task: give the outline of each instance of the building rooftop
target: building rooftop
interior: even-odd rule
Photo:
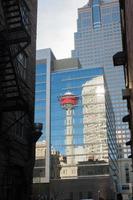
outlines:
[[[54,60],[54,68],[53,66],[54,70],[54,71],[63,70],[76,68],[80,68],[81,66],[79,60],[76,58],[66,58],[64,59],[58,60]]]

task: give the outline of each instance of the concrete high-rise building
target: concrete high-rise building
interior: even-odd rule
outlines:
[[[108,118],[107,117],[107,112],[108,110],[106,106],[107,102],[105,98],[104,80],[102,75],[98,77],[91,79],[93,80],[88,81],[84,84],[83,85],[82,94],[83,114],[84,112],[83,122],[84,126],[83,130],[84,140],[84,144],[87,144],[85,149],[86,153],[87,161],[88,159],[99,160],[103,160],[107,162],[108,162],[108,143],[105,141],[108,139],[107,134],[107,126],[106,126]],[[114,130],[115,133],[115,125],[113,122],[114,127],[112,127]],[[114,140],[116,140],[116,136],[114,134]]]
[[[74,35],[75,43],[75,48],[72,52],[72,58],[79,58],[81,65],[86,68],[90,68],[94,67],[99,66],[104,68],[105,75],[115,115],[116,131],[117,135],[117,139],[119,147],[119,158],[127,158],[130,153],[130,148],[126,146],[126,141],[128,141],[130,137],[128,123],[122,123],[122,117],[128,114],[127,109],[127,102],[122,100],[122,89],[125,88],[124,75],[123,68],[122,66],[115,68],[113,64],[113,60],[112,57],[117,51],[121,51],[122,49],[121,28],[120,21],[119,0],[91,0],[83,7],[78,9],[77,31]]]
[[[45,182],[45,178],[46,174],[45,175],[46,169],[45,171],[46,164],[45,166],[46,160],[46,150],[47,144],[46,146],[46,141],[39,141],[38,143],[37,141],[36,148],[36,161],[34,169],[34,174],[33,183],[40,183]],[[60,164],[61,156],[58,151],[55,151],[55,150],[51,148],[51,170],[50,168],[51,174],[51,178],[57,179],[55,178],[60,178]]]
[[[35,128],[34,126],[34,94],[35,72],[36,39],[37,4],[36,0],[27,1],[23,0],[0,0],[0,199],[3,200],[28,200],[32,198],[32,185],[33,171],[35,155],[35,144],[41,133],[41,127],[39,123]]]

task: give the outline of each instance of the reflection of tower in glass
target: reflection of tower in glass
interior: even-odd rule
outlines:
[[[74,160],[73,156],[74,154],[73,137],[73,110],[76,105],[77,105],[78,101],[78,97],[71,93],[72,92],[68,92],[66,93],[62,96],[60,98],[60,103],[62,107],[66,110],[66,129],[65,140],[66,152],[67,160],[67,164],[74,164]]]
[[[103,76],[99,76],[88,81],[84,84],[82,86],[82,96],[83,112],[84,116],[83,118],[84,130],[83,128],[84,136],[84,145],[87,157],[86,156],[87,161],[88,159],[99,160],[103,160],[107,161],[108,155],[108,147],[106,142],[107,140],[106,119],[106,111],[104,85],[104,81]]]

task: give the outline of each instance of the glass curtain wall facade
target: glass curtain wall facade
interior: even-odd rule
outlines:
[[[113,174],[114,170],[118,171],[117,162],[118,154],[116,140],[116,133],[113,110],[110,99],[106,83],[104,79],[104,72],[103,68],[87,69],[75,67],[72,66],[73,69],[59,69],[55,64],[56,60],[50,50],[39,51],[37,55],[43,54],[37,59],[36,72],[36,88],[35,111],[35,122],[43,122],[43,134],[38,143],[36,149],[36,161],[34,173],[34,183],[49,182],[50,179],[67,179],[93,176],[97,175],[102,176],[109,176]],[[62,67],[66,65],[68,61],[62,60],[61,65]],[[72,102],[75,97],[77,100],[75,104]],[[60,103],[63,99],[64,104]]]
[[[118,51],[122,51],[121,30],[120,22],[119,5],[119,0],[103,0],[105,1],[97,0],[90,0],[88,4],[78,10],[77,31],[74,36],[75,42],[75,48],[72,52],[72,58],[79,58],[80,62],[83,67],[90,68],[98,66],[104,67],[105,75],[111,97],[112,102],[115,115],[116,128],[117,138],[119,145],[119,158],[123,157],[127,158],[130,153],[130,148],[126,147],[126,143],[130,138],[129,130],[128,127],[128,123],[123,123],[122,120],[123,116],[127,115],[127,106],[126,101],[122,101],[122,94],[121,90],[125,87],[124,80],[124,75],[122,66],[115,68],[113,65],[112,56]]]
[[[46,65],[48,64],[44,63],[41,63],[37,65],[36,72],[36,76],[35,93],[35,100],[36,98],[35,105],[35,110],[36,108],[35,117],[35,122],[39,122],[43,124],[43,130],[42,130],[44,134],[45,132],[45,128],[46,112]],[[41,140],[46,140],[46,136],[47,135],[43,134],[42,135],[40,139]]]
[[[117,146],[116,141],[114,117],[110,101],[109,100],[109,95],[106,96],[107,92],[104,87],[103,70],[102,68],[97,68],[95,69],[83,69],[55,72],[51,74],[52,79],[51,84],[51,144],[54,149],[59,152],[60,158],[60,178],[63,179],[68,178],[87,177],[93,175],[109,174],[109,161],[111,164],[112,169],[118,170],[116,162],[117,158]],[[72,108],[72,119],[71,116],[71,111],[67,115],[66,110],[61,107],[59,99],[65,94],[69,93],[74,95],[79,98],[76,106]],[[94,167],[99,164],[98,170]],[[74,137],[70,143],[71,137]],[[102,165],[102,171],[99,170]]]
[[[50,155],[50,114],[48,108],[50,108],[50,77],[51,63],[53,59],[54,61],[54,56],[51,51],[50,49],[46,49],[42,51],[37,51],[36,73],[35,96],[35,123],[39,122],[43,124],[43,129],[42,131],[43,133],[39,140],[39,143],[37,143],[36,150],[36,161],[34,171],[34,183],[43,182],[49,182],[49,175],[50,167],[49,169]]]
[[[39,143],[41,142],[37,142],[36,149],[36,159],[34,171],[34,183],[43,182],[46,176],[46,133],[45,127],[46,128],[46,90],[46,71],[47,61],[43,62],[45,63],[38,63],[36,69],[36,75],[35,94],[35,122],[37,123],[39,122],[43,124],[43,128],[42,132],[43,132],[42,136],[41,136],[39,141],[43,141],[40,145]]]

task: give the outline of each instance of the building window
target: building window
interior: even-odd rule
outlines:
[[[122,185],[122,190],[129,190],[129,185]]]
[[[67,176],[67,170],[63,170],[63,174],[66,174]]]
[[[70,192],[70,200],[73,200],[73,192]]]
[[[125,173],[126,183],[129,183],[130,181],[129,168],[129,166],[126,162],[125,167]]]
[[[83,196],[82,192],[79,192],[79,200],[81,200]]]
[[[91,199],[92,197],[92,192],[89,191],[88,194],[88,199]]]
[[[14,119],[16,120],[16,124],[14,128],[15,128],[14,131],[17,136],[22,137],[23,137],[24,133],[24,128],[25,120],[24,113],[22,112],[15,112],[14,115]]]
[[[100,5],[99,0],[94,0],[93,3],[92,7],[92,11],[93,23],[94,27],[100,27],[101,21]]]
[[[27,60],[28,57],[26,53],[25,52],[21,52],[17,57],[18,66],[18,70],[21,77],[24,79],[26,78],[26,74],[27,62],[28,58]]]
[[[26,4],[25,4],[22,0],[20,9],[23,23],[25,26],[25,28],[28,28],[29,24],[30,26],[29,17],[29,10]]]

